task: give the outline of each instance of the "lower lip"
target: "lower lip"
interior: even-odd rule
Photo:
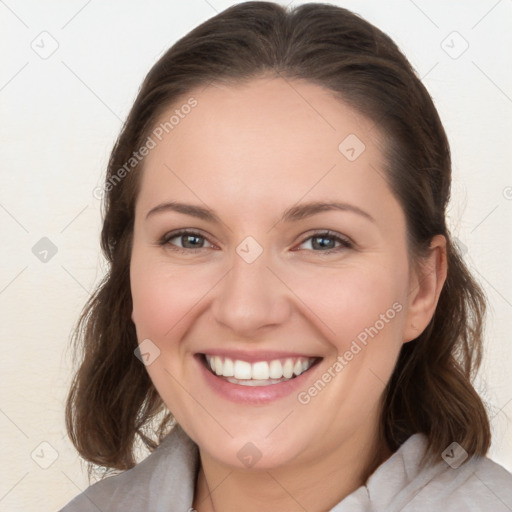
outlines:
[[[233,402],[253,405],[266,404],[279,399],[306,388],[306,383],[315,373],[319,363],[314,364],[310,369],[298,376],[289,380],[279,383],[262,386],[247,386],[231,383],[215,375],[206,368],[202,355],[196,354],[194,357],[199,365],[200,371],[208,386],[221,396]]]

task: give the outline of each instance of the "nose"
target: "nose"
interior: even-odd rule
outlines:
[[[216,288],[217,292],[212,303],[213,314],[216,321],[231,332],[236,337],[242,337],[246,339],[253,339],[269,328],[276,327],[286,322],[290,315],[292,305],[290,298],[290,292],[280,279],[278,269],[271,267],[270,259],[265,251],[254,261],[249,263],[236,253],[233,256],[233,265]]]

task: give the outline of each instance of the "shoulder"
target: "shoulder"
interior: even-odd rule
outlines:
[[[197,447],[179,426],[175,426],[171,432],[161,443],[152,454],[131,469],[117,475],[106,478],[92,485],[66,505],[60,512],[96,512],[100,510],[131,512],[131,511],[172,509],[168,505],[177,506],[182,510],[187,510],[192,502],[198,459]]]
[[[456,460],[452,450],[436,463],[421,469],[417,466],[426,445],[426,437],[422,434],[416,434],[408,439],[404,445],[369,478],[368,485],[369,492],[378,503],[382,498],[382,505],[391,506],[390,510],[400,510],[404,512],[425,512],[433,510],[442,510],[446,512],[477,512],[481,511],[506,512],[512,511],[512,473],[487,457],[472,457],[469,461]],[[386,496],[385,486],[391,483],[394,487],[393,494]]]
[[[438,502],[444,504],[445,510],[456,510],[506,512],[512,511],[512,474],[503,467],[487,457],[473,457],[471,460],[459,467],[454,467],[444,464],[444,470],[440,472],[432,482],[430,488],[439,494]]]

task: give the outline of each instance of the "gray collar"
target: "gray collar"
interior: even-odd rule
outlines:
[[[372,511],[387,512],[431,511],[440,507],[446,510],[455,510],[443,507],[446,500],[453,500],[457,503],[469,504],[464,510],[484,510],[474,507],[477,501],[493,504],[492,511],[507,510],[499,507],[508,499],[503,496],[504,490],[512,488],[512,475],[503,468],[486,457],[478,457],[455,469],[442,460],[420,471],[418,464],[427,442],[426,436],[419,433],[411,436],[395,453],[376,469],[367,482],[337,504],[330,512],[368,512]],[[154,452],[132,469],[94,484],[68,504],[61,512],[176,512],[190,512],[193,503],[196,479],[200,461],[198,447],[183,430],[180,426],[176,425]]]

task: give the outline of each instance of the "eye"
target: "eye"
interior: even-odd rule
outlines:
[[[309,244],[310,248],[314,250],[314,252],[320,252],[328,254],[334,252],[338,252],[345,249],[352,248],[353,244],[349,239],[331,231],[317,232],[304,240],[300,245]],[[337,243],[339,244],[338,246],[334,245]]]
[[[171,249],[179,252],[188,253],[208,248],[215,247],[208,241],[206,237],[195,231],[188,229],[184,229],[166,234],[158,243],[163,246],[167,246]],[[321,252],[325,254],[329,254],[333,252],[338,252],[353,247],[353,243],[347,238],[334,232],[328,231],[325,231],[316,233],[302,241],[299,247],[306,244],[310,246],[307,250],[312,250],[315,252]]]
[[[191,230],[180,230],[166,234],[160,241],[160,245],[168,245],[173,250],[181,252],[189,252],[206,248],[204,245],[205,242],[209,244],[206,238],[199,233]],[[173,242],[174,240],[178,241],[179,245]],[[209,247],[214,247],[211,243]]]

